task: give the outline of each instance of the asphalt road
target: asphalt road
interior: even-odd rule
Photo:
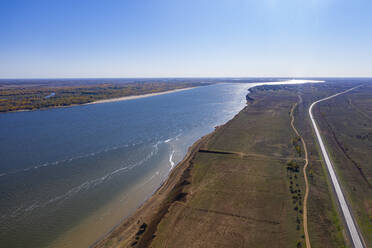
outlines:
[[[312,103],[309,108],[309,113],[311,120],[313,126],[321,149],[330,177],[336,193],[337,198],[341,208],[348,230],[354,247],[357,248],[365,248],[361,235],[358,230],[357,226],[351,213],[348,205],[346,201],[340,185],[334,170],[334,168],[327,152],[321,136],[318,128],[312,113],[312,109],[317,103],[328,100],[337,96],[348,92],[360,86],[358,86],[345,91],[344,91],[328,97],[319,100]]]

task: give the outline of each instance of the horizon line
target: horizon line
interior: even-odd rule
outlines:
[[[272,78],[295,79],[303,79],[320,78],[339,79],[343,78],[358,79],[372,79],[372,75],[370,76],[299,76],[295,77],[291,76],[183,76],[185,77],[180,76],[158,77],[101,77],[18,77],[20,78],[14,77],[3,77],[5,78],[0,77],[0,80],[52,80],[75,79],[131,79],[245,79],[268,78]]]

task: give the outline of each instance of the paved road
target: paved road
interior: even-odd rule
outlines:
[[[363,244],[361,235],[358,231],[356,224],[352,216],[349,208],[347,204],[343,193],[336,175],[332,164],[327,152],[321,136],[317,126],[314,118],[312,112],[313,107],[318,103],[348,92],[360,86],[358,86],[353,88],[319,100],[312,103],[309,109],[309,113],[311,120],[313,126],[323,155],[325,161],[327,166],[328,171],[330,175],[332,183],[334,187],[336,194],[338,200],[349,232],[352,240],[353,246],[356,248],[365,248],[364,244]]]

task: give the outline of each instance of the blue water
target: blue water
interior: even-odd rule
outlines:
[[[143,202],[142,194],[147,197],[154,191],[167,176],[170,170],[183,158],[189,146],[202,136],[212,131],[215,126],[225,123],[241,110],[245,105],[245,96],[251,84],[217,84],[164,95],[125,101],[35,111],[0,114],[0,247],[42,247],[50,245],[63,234],[70,230],[123,193],[135,194],[134,185],[151,181],[150,186],[144,188],[138,197],[133,197],[131,204],[137,206]],[[104,234],[120,220],[108,217],[102,230],[97,231]],[[67,238],[61,242],[63,247],[76,247],[76,244]],[[87,244],[95,241],[98,237],[86,237]],[[129,204],[130,197],[122,203],[123,208]],[[132,209],[122,213],[123,217]]]

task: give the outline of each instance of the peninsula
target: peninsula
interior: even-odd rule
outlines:
[[[88,80],[75,80],[65,81],[57,80],[50,82],[44,84],[42,80],[18,82],[11,81],[5,82],[0,81],[0,112],[20,111],[70,106],[75,105],[91,103],[101,103],[125,100],[162,94],[186,89],[201,86],[209,85],[211,83],[187,82],[159,82],[150,80],[137,82],[104,82],[96,81],[92,82]]]

